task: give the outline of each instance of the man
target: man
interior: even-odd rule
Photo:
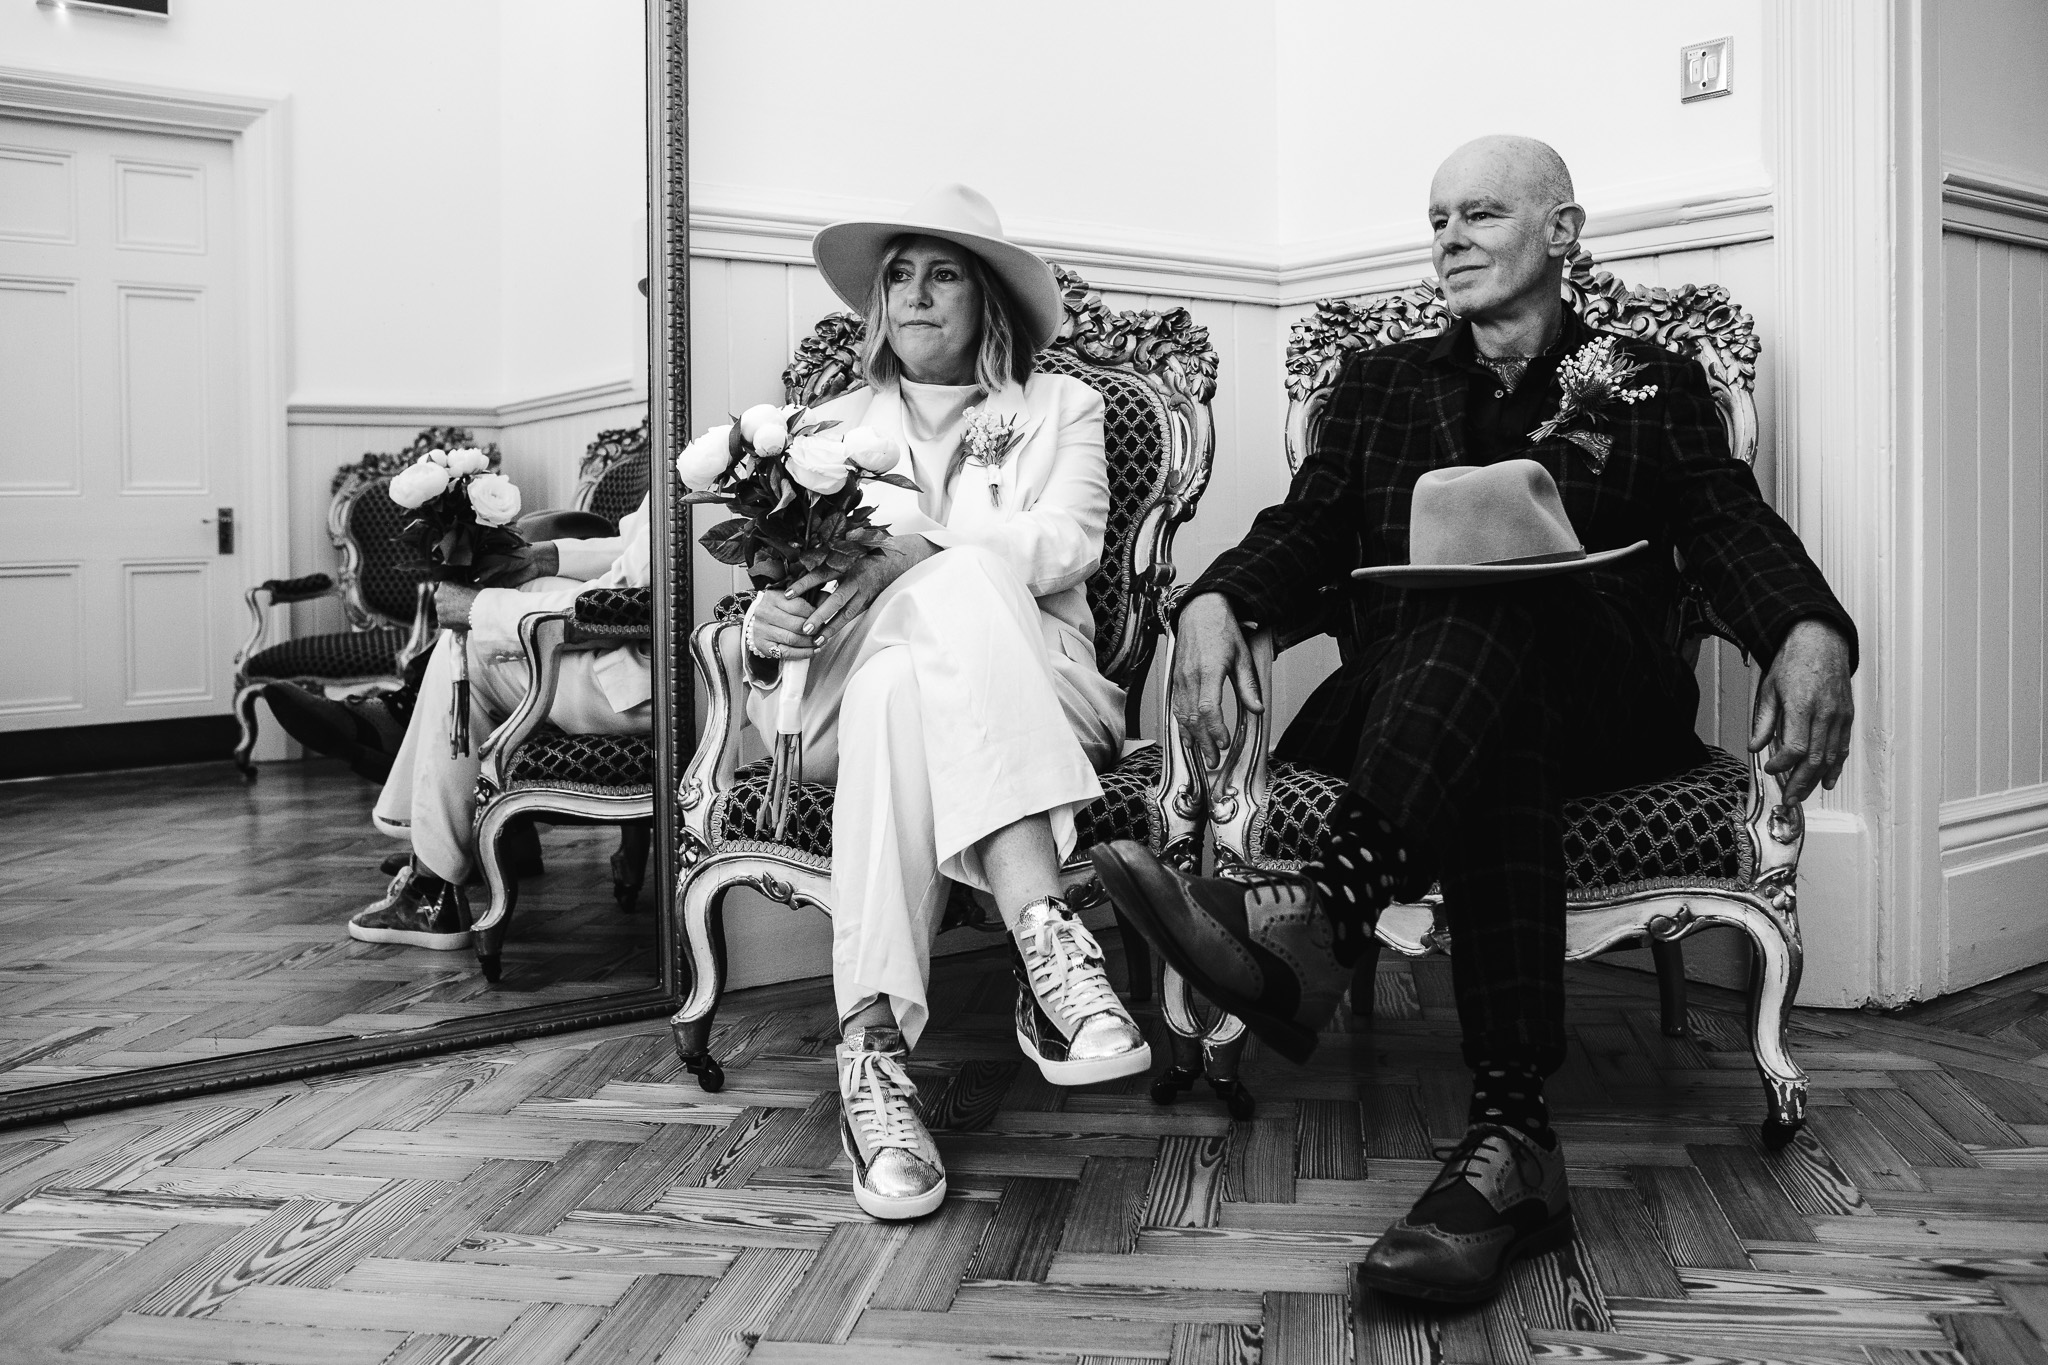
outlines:
[[[1851,734],[1855,629],[1788,526],[1765,505],[1750,471],[1734,459],[1699,367],[1646,343],[1621,344],[1639,392],[1538,441],[1531,434],[1560,413],[1559,367],[1596,336],[1561,300],[1561,273],[1585,220],[1561,158],[1542,142],[1492,136],[1457,149],[1435,175],[1430,202],[1434,262],[1456,321],[1446,333],[1355,356],[1337,380],[1318,439],[1288,493],[1190,589],[1179,618],[1171,707],[1210,766],[1228,749],[1220,702],[1226,678],[1245,707],[1262,710],[1240,624],[1250,619],[1284,632],[1320,619],[1322,591],[1359,567],[1409,564],[1411,496],[1425,472],[1525,458],[1540,462],[1587,550],[1649,547],[1552,576],[1445,588],[1352,584],[1344,626],[1347,662],[1306,704],[1280,751],[1350,780],[1320,853],[1297,877],[1185,878],[1127,842],[1095,854],[1107,887],[1164,956],[1281,1053],[1306,1057],[1385,905],[1441,883],[1451,930],[1453,977],[1472,1091],[1468,1133],[1410,1213],[1379,1239],[1360,1271],[1365,1286],[1431,1300],[1472,1303],[1496,1292],[1512,1262],[1572,1236],[1563,1158],[1543,1098],[1543,1080],[1565,1060],[1563,799],[1664,777],[1698,762],[1697,685],[1669,638],[1678,593],[1674,548],[1748,652],[1769,665],[1751,735],[1795,802],[1839,777]]]
[[[476,588],[443,583],[434,591],[437,620],[461,634],[443,635],[429,655],[408,719],[376,700],[346,704],[302,694],[275,711],[298,738],[322,753],[396,752],[372,816],[379,830],[411,843],[411,860],[397,872],[383,897],[349,919],[351,938],[447,950],[470,946],[469,912],[463,885],[476,869],[472,838],[479,744],[522,700],[529,684],[518,624],[527,615],[565,610],[589,587],[647,587],[651,582],[647,503],[645,498],[612,538],[547,540],[527,546],[494,580],[511,586]],[[644,643],[566,653],[548,721],[570,733],[646,733],[652,722],[650,662]],[[467,642],[471,698],[470,753],[451,754],[454,673],[450,648]]]

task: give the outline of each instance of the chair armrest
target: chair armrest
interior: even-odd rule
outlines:
[[[1167,683],[1160,688],[1158,730],[1161,759],[1159,783],[1153,794],[1159,850],[1167,861],[1192,873],[1200,870],[1203,817],[1207,803],[1200,766],[1191,757],[1182,731],[1172,712],[1170,691],[1176,636],[1170,616],[1162,612],[1158,659]]]
[[[531,614],[520,621],[520,636],[530,679],[526,693],[512,713],[479,746],[478,753],[484,764],[479,784],[488,783],[492,791],[502,790],[501,776],[515,754],[550,713],[560,675],[560,661],[570,624],[571,612]]]
[[[678,789],[683,827],[701,850],[714,847],[707,821],[716,796],[734,784],[746,715],[742,700],[746,690],[741,647],[742,621],[738,613],[722,615],[696,628],[690,639],[694,662],[708,689],[708,706],[701,738]]]
[[[337,593],[333,578],[324,572],[291,579],[270,579],[247,590],[244,597],[252,618],[252,631],[234,657],[232,665],[238,674],[248,659],[263,648],[268,626],[268,607],[318,599]]]
[[[1751,778],[1746,824],[1756,856],[1756,874],[1751,888],[1789,914],[1795,904],[1794,885],[1805,834],[1803,804],[1786,803],[1782,779],[1764,769],[1769,753],[1763,749],[1749,755]]]
[[[650,640],[653,628],[651,588],[592,588],[579,595],[571,610],[571,639],[576,642]]]
[[[1231,748],[1220,767],[1208,776],[1208,812],[1219,859],[1252,860],[1252,822],[1267,803],[1268,753],[1270,746],[1272,676],[1277,645],[1272,629],[1254,625],[1246,632],[1259,694],[1269,702],[1266,711],[1254,712],[1240,706]]]

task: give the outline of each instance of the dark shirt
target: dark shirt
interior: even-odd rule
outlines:
[[[1439,337],[1428,358],[1429,364],[1454,368],[1469,375],[1466,417],[1468,453],[1471,463],[1486,465],[1531,454],[1530,432],[1557,413],[1562,394],[1556,377],[1561,362],[1593,337],[1574,310],[1567,307],[1558,337],[1541,353],[1534,357],[1515,388],[1510,392],[1497,374],[1480,360],[1469,323],[1457,322]]]

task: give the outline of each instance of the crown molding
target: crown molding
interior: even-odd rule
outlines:
[[[1963,234],[2033,246],[2048,246],[2048,185],[2022,172],[2002,166],[1960,157],[1944,158],[1940,184],[1943,229]]]
[[[1081,273],[1097,289],[1282,307],[1303,305],[1315,299],[1406,287],[1431,271],[1430,242],[1415,233],[1332,239],[1275,247],[1203,241],[1179,236],[1120,233],[1090,225],[1025,224],[1012,233],[1014,240]],[[1704,196],[1663,198],[1627,203],[1591,216],[1584,238],[1588,250],[1603,263],[1677,251],[1695,250],[1770,239],[1775,233],[1771,191],[1747,184]],[[707,186],[700,191],[690,213],[690,254],[702,258],[811,266],[810,241],[820,227],[862,210],[836,201],[806,201],[795,196],[749,199],[729,187]]]

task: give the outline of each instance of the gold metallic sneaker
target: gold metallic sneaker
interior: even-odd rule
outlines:
[[[1101,949],[1089,930],[1059,897],[1044,897],[1023,907],[1014,937],[1013,969],[1020,983],[1014,1023],[1019,1046],[1052,1085],[1073,1086],[1107,1081],[1149,1070],[1152,1054],[1134,1020],[1107,979]]]
[[[916,1088],[901,1065],[905,1053],[900,1032],[894,1029],[868,1028],[847,1031],[836,1051],[842,1106],[840,1128],[842,1146],[854,1168],[853,1195],[862,1209],[876,1219],[897,1220],[920,1217],[935,1210],[946,1198],[947,1180],[941,1158],[914,1106]]]
[[[436,877],[420,875],[409,862],[395,874],[384,896],[349,919],[348,932],[353,939],[376,943],[393,943],[444,951],[471,947],[471,915],[464,889]]]

